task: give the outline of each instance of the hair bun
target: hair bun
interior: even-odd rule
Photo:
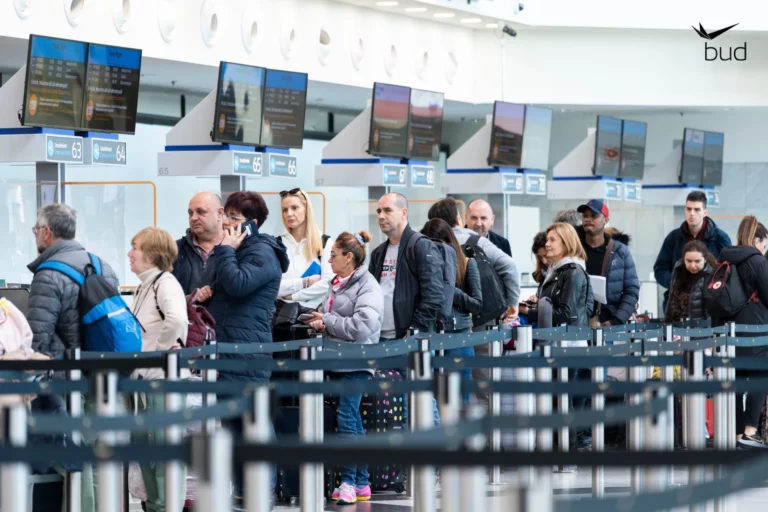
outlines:
[[[363,240],[366,244],[370,242],[372,238],[370,233],[364,230],[357,233]]]

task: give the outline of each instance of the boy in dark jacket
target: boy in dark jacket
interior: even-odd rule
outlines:
[[[599,200],[593,199],[586,204],[579,206],[578,211],[583,217],[582,225],[576,229],[587,256],[586,268],[589,275],[606,277],[606,304],[601,304],[597,311],[600,323],[607,326],[626,323],[633,314],[639,299],[640,285],[634,261],[628,249],[629,236],[614,230],[612,236],[605,232],[610,213],[607,205]]]

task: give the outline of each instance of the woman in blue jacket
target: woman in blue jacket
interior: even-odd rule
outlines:
[[[269,213],[263,198],[255,192],[241,191],[230,195],[225,204],[224,239],[217,250],[216,275],[213,287],[214,293],[207,308],[216,321],[217,343],[272,343],[272,320],[282,275],[288,268],[289,260],[282,243],[270,235],[258,232]],[[269,382],[270,371],[220,371],[218,379],[224,381]],[[241,500],[244,495],[241,467],[236,469],[234,477],[234,497]],[[253,354],[220,354],[221,359],[248,359],[271,358],[271,355]],[[224,423],[237,435],[242,434],[242,420],[236,419]]]

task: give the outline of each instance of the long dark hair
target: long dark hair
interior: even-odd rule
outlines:
[[[421,233],[429,238],[441,241],[452,246],[456,253],[457,257],[457,269],[456,286],[460,287],[464,281],[464,277],[466,273],[467,264],[467,260],[454,234],[452,229],[447,222],[439,218],[433,218],[425,223],[424,227],[422,228]]]
[[[708,250],[706,246],[702,241],[698,240],[692,240],[685,245],[682,252],[683,264],[684,268],[684,259],[686,254],[690,252],[697,252],[701,254],[704,258],[706,262],[712,269],[716,268],[717,264],[716,260],[713,254]]]
[[[536,268],[533,273],[534,280],[538,283],[543,282],[545,269],[539,256],[538,251],[545,248],[547,240],[546,233],[544,231],[537,233],[534,237],[531,250],[536,262]]]

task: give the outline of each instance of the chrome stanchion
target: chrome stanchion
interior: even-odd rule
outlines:
[[[412,468],[414,497],[414,512],[432,512],[436,510],[435,468],[429,464]],[[431,354],[429,347],[429,339],[420,339],[420,351],[409,353],[409,368],[413,380],[432,380]],[[413,426],[419,430],[428,430],[434,428],[434,397],[430,391],[415,393],[416,415],[413,419]]]
[[[517,353],[528,353],[533,351],[532,326],[521,326],[517,328],[517,338],[515,341],[515,348]],[[535,395],[531,394],[516,395],[516,401],[515,405],[516,413],[520,416],[531,416],[535,415]],[[516,431],[517,449],[530,452],[535,451],[535,431],[530,429]],[[533,467],[523,467],[518,469],[518,480],[520,485],[527,486],[533,485],[535,480],[535,472]],[[530,382],[534,381],[534,372],[533,368],[520,368],[515,370],[515,380],[521,382]]]
[[[210,435],[205,434],[194,436],[191,443],[192,466],[198,478],[198,492],[197,499],[194,504],[194,512],[226,511],[231,509],[231,502],[230,485],[232,473],[233,441],[231,431],[221,429]]]
[[[461,389],[461,374],[455,373],[445,373],[436,375],[435,384],[435,393],[442,426],[448,427],[456,424],[460,421],[462,400]],[[462,512],[459,506],[461,481],[458,467],[442,467],[441,472],[442,487],[441,500],[441,512]]]
[[[480,467],[462,467],[459,471],[462,484],[459,488],[460,500],[459,510],[463,511],[485,510],[486,498],[486,482],[487,480],[484,468]],[[481,451],[485,449],[487,440],[486,435],[481,433],[467,438],[466,443],[466,449],[470,451]],[[472,405],[466,409],[466,419],[470,421],[479,419],[483,417],[487,414],[487,408],[483,405]]]
[[[629,439],[629,451],[643,451],[643,418],[639,417],[629,421],[628,429]],[[644,469],[639,467],[631,467],[631,485],[633,494],[637,494],[641,492],[644,484]],[[630,367],[630,381],[640,383],[645,382],[647,374],[646,368],[639,366]],[[630,397],[630,405],[640,405],[643,401],[643,394],[633,394]],[[640,352],[640,354],[635,353],[634,355],[645,355]]]
[[[536,432],[536,450],[543,452],[551,452],[553,447],[553,429],[538,429]],[[552,415],[552,395],[544,394],[538,394],[536,398],[536,415]],[[551,382],[552,378],[552,368],[538,368],[535,370],[536,382]],[[539,468],[537,482],[542,482],[549,484],[551,480],[552,468]],[[543,345],[541,349],[543,357],[547,358],[551,356],[551,347],[548,345]]]
[[[317,507],[316,470],[317,464],[303,463],[300,467],[300,512],[315,512]],[[299,432],[301,441],[305,443],[313,443],[316,439],[316,418],[315,411],[317,402],[314,395],[304,394],[299,397],[300,414],[299,419]],[[300,357],[302,361],[315,360],[315,347],[300,347]],[[311,383],[315,381],[316,370],[304,370],[299,372],[299,382]]]
[[[12,462],[0,465],[0,511],[5,512],[27,512],[32,509],[32,504],[28,502],[28,480],[30,469],[27,464],[20,462]],[[24,448],[27,444],[27,410],[25,404],[18,404],[11,407],[5,407],[0,410],[0,439],[4,445]]]
[[[316,512],[323,512],[325,508],[325,501],[326,497],[325,488],[325,478],[324,463],[320,462],[315,465],[316,489]],[[316,421],[315,430],[317,443],[322,443],[324,439],[324,396],[321,394],[315,394],[315,415]],[[323,370],[315,370],[315,381],[321,384],[324,380],[324,374]],[[322,339],[322,333],[317,333],[314,337]],[[318,352],[322,350],[322,347],[316,347]]]
[[[496,417],[501,414],[501,395],[497,392],[493,392],[490,396],[489,408],[491,416]],[[490,431],[490,448],[492,452],[501,452],[501,432],[498,428]],[[489,468],[489,483],[492,485],[501,485],[501,466],[493,466]],[[500,358],[502,355],[503,346],[501,341],[494,341],[489,344],[491,357]],[[490,368],[491,381],[496,382],[501,382],[501,368],[497,367]],[[495,331],[499,330],[498,325],[488,328],[488,330]]]
[[[667,441],[667,449],[674,452],[676,436],[675,415],[675,401],[677,397],[670,393],[668,398],[667,413],[669,420],[667,423],[668,430],[666,439]],[[663,382],[672,384],[674,381],[674,366],[668,365],[660,368],[661,377]],[[674,342],[673,325],[665,325],[664,342]],[[668,485],[674,485],[674,466],[667,467]],[[674,351],[662,351],[663,355],[670,356],[674,355]]]
[[[439,324],[437,331],[438,334],[445,334],[445,330],[443,325],[440,321]],[[440,349],[436,350],[436,355],[439,357],[444,357],[445,355],[445,349]],[[441,366],[441,367],[437,369],[437,373],[442,374],[446,373],[445,372],[445,368]]]
[[[714,423],[713,427],[714,431],[714,447],[718,450],[728,450],[728,411],[729,393],[719,393],[714,396]],[[728,381],[728,369],[721,366],[714,368],[714,376],[717,381],[723,382]],[[727,497],[724,496],[715,500],[714,505],[715,512],[727,512]],[[728,353],[728,345],[716,347],[716,353],[717,357],[726,358]],[[715,470],[715,475],[719,477],[725,477],[727,472],[726,468],[722,466],[718,466]]]
[[[509,489],[503,500],[504,503],[503,508],[504,512],[554,512],[554,503],[552,490],[549,486],[536,484],[530,487],[513,487]]]
[[[184,482],[182,480],[182,463],[178,461],[167,461],[165,465],[165,487],[166,509],[170,511],[179,511],[184,508],[185,496],[182,491]],[[165,355],[165,376],[167,381],[179,381],[179,374],[178,355],[172,351]],[[181,444],[183,437],[183,425],[171,425],[165,429],[166,444],[175,445]],[[177,412],[182,410],[182,395],[175,393],[166,393],[165,398],[165,413]]]
[[[682,397],[681,405],[682,435],[682,446],[686,449],[691,449],[689,442],[689,427],[688,423],[689,419],[689,410],[692,395],[686,395]],[[689,381],[689,373],[686,371],[681,371],[681,380],[685,381]],[[684,336],[680,340],[684,342],[690,341],[689,336]]]
[[[594,498],[603,498],[605,491],[605,469],[601,466],[594,466],[592,469],[592,494]],[[592,449],[596,452],[603,452],[605,448],[605,423],[595,423],[592,428]],[[592,410],[598,412],[604,410],[605,404],[605,395],[602,393],[595,393],[592,397]],[[605,369],[602,367],[596,367],[592,369],[592,381],[596,383],[602,383],[605,379]],[[603,329],[599,328],[593,331],[593,346],[598,347],[604,346]]]
[[[65,478],[66,512],[81,512],[82,504],[82,472],[67,472]],[[70,417],[75,418],[81,416],[83,409],[82,396],[80,392],[67,393],[67,410]],[[65,357],[70,360],[80,360],[80,348],[68,349],[65,353]],[[82,373],[80,369],[69,370],[67,376],[70,381],[79,381],[82,377]],[[82,441],[82,433],[78,431],[71,432],[71,438],[73,446],[79,446]]]
[[[99,512],[115,512],[119,509],[120,463],[106,460],[98,463],[97,486],[97,500]],[[96,410],[99,416],[113,417],[117,415],[117,390],[118,374],[113,371],[103,373],[97,373],[95,377],[95,386]],[[116,432],[108,431],[100,434],[97,443],[108,447],[116,444],[117,439]]]
[[[568,425],[561,427],[558,431],[558,451],[562,453],[568,453],[570,448],[570,433]],[[558,413],[565,415],[570,412],[570,393],[558,394]],[[561,383],[569,383],[569,368],[558,368],[556,371],[557,377],[557,381]],[[570,473],[575,471],[576,467],[560,465],[557,468],[557,472],[564,473]],[[567,346],[565,341],[557,341],[558,347],[564,348]],[[578,369],[573,370],[578,372]]]
[[[703,450],[705,446],[705,435],[703,430],[705,421],[705,396],[700,394],[689,394],[684,398],[687,403],[686,414],[686,430],[688,434],[687,450]],[[686,351],[685,355],[687,380],[694,382],[704,381],[703,351]],[[689,469],[689,486],[704,482],[704,468],[692,465]],[[700,510],[701,506],[691,506],[690,511]]]
[[[215,431],[217,422],[216,418],[209,418],[204,421],[203,426],[203,432],[207,434],[213,434]],[[202,371],[203,380],[208,383],[215,383],[217,380],[217,371],[214,369],[207,369]],[[203,394],[203,407],[210,407],[216,405],[217,401],[217,396],[215,393]],[[213,361],[218,358],[217,352],[208,356],[209,360]],[[216,345],[216,340],[206,340],[207,345]]]
[[[404,426],[408,431],[412,431],[416,430],[415,425],[416,411],[418,407],[415,392],[408,392],[406,395],[405,411],[407,416],[405,425]],[[405,490],[405,494],[413,499],[414,493],[413,467],[410,467],[406,473]],[[406,375],[402,376],[404,380],[411,380],[414,378],[410,368],[406,368]],[[419,333],[418,329],[408,329],[407,333],[407,337],[410,338],[415,336]]]
[[[270,512],[272,508],[271,497],[273,493],[264,491],[272,488],[271,466],[266,462],[250,461],[245,464],[245,479],[247,483],[245,490],[246,509],[251,512]],[[247,413],[244,423],[244,437],[249,443],[268,444],[271,440],[271,429],[270,392],[267,384],[254,388],[251,403],[252,410]]]
[[[662,451],[667,450],[668,422],[670,419],[666,410],[655,416],[651,415],[645,416],[644,433],[644,447],[649,450]],[[645,484],[648,491],[661,491],[667,488],[668,480],[667,467],[654,467],[647,471]],[[665,399],[669,394],[667,388],[659,388],[655,390],[651,389],[646,390],[644,394],[644,399],[645,403],[649,403],[657,399]]]
[[[743,408],[742,400],[744,395],[732,392],[728,394],[727,425],[727,448],[731,450],[736,449],[736,437],[739,432],[736,432],[736,407]],[[727,368],[728,382],[736,382],[736,368]],[[736,347],[729,343],[727,347],[727,357],[732,358],[736,358]],[[729,337],[736,337],[736,323],[729,323]]]

